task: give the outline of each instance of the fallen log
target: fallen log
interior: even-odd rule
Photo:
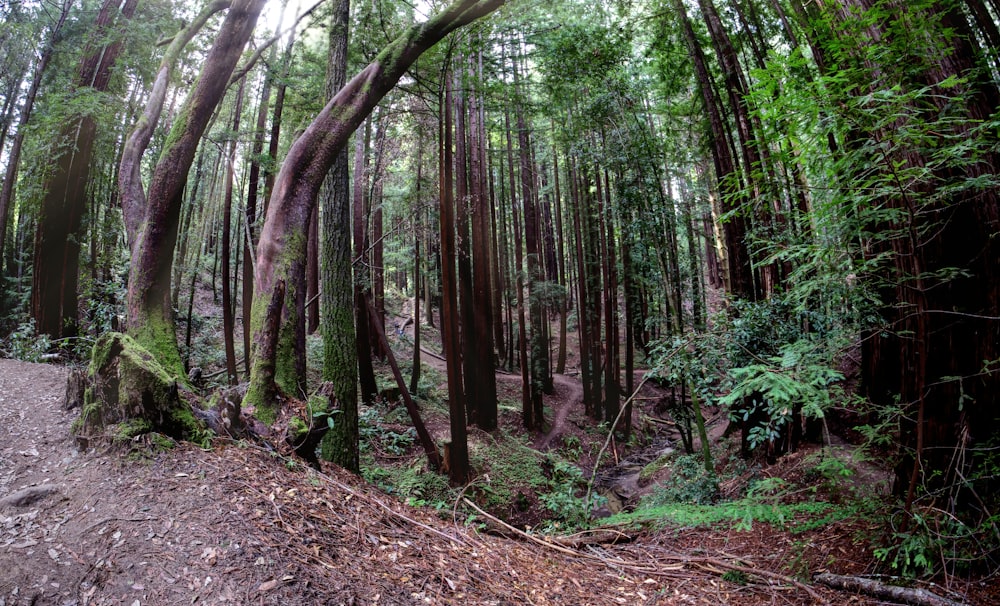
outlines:
[[[891,600],[917,606],[968,606],[963,602],[958,602],[937,595],[925,589],[896,586],[872,579],[853,576],[838,575],[830,573],[820,573],[813,576],[813,581],[835,589],[860,593],[876,598]]]

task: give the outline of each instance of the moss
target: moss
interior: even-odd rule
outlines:
[[[173,147],[177,145],[181,137],[187,132],[190,120],[191,104],[187,102],[183,103],[163,144],[158,163],[166,158],[172,152]],[[192,91],[197,85],[197,81],[193,86]]]
[[[152,429],[151,423],[143,419],[128,419],[113,426],[109,432],[111,436],[112,441],[118,443],[127,442],[138,436],[149,433]]]
[[[171,322],[158,317],[154,314],[147,314],[145,321],[135,332],[134,341],[150,354],[171,379],[186,384],[187,380],[177,344],[175,328]]]
[[[254,372],[252,371],[251,381],[243,403],[244,407],[253,407],[253,414],[258,420],[266,425],[272,425],[277,419],[277,408],[273,402],[263,394],[264,391],[259,382],[254,380]]]
[[[97,416],[100,409],[95,397],[93,387],[89,386],[84,389],[84,399],[80,416],[74,420],[71,426],[71,433],[74,435],[80,434],[88,424],[89,420]]]
[[[665,467],[671,456],[671,454],[664,454],[645,466],[640,472],[639,479],[642,482],[647,482],[659,471]]]
[[[297,444],[303,440],[309,430],[309,424],[299,417],[296,416],[291,418],[288,428],[288,434],[294,444]]]
[[[191,409],[185,406],[181,406],[170,410],[169,415],[170,427],[177,432],[175,435],[204,447],[208,447],[215,434],[209,429],[199,420],[195,417]]]
[[[154,432],[150,434],[151,443],[155,451],[164,451],[171,450],[176,444],[176,442],[167,436],[157,432]]]

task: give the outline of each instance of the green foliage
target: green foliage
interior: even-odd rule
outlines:
[[[1000,516],[979,527],[970,526],[953,516],[946,515],[937,509],[924,512],[914,512],[910,518],[910,528],[906,531],[897,531],[890,536],[887,544],[874,549],[873,554],[877,560],[894,573],[909,578],[929,577],[941,571],[952,573],[967,571],[974,565],[982,565],[985,546],[988,550],[986,556],[991,551],[995,552],[998,541],[995,533]],[[987,561],[996,559],[988,557]]]
[[[44,354],[48,352],[52,344],[48,335],[36,335],[34,320],[30,318],[17,327],[2,343],[2,352],[5,357],[28,362],[40,362]]]
[[[486,443],[470,443],[470,465],[480,473],[474,485],[483,493],[483,504],[488,508],[506,507],[515,500],[516,493],[527,488],[541,490],[547,486],[548,481],[543,472],[544,455],[530,448],[519,441],[518,437],[501,430],[494,434],[494,440]]]
[[[782,427],[790,421],[795,407],[800,405],[805,416],[815,418],[822,418],[838,391],[831,386],[844,378],[841,373],[830,368],[827,361],[814,355],[815,347],[813,341],[804,339],[781,347],[779,356],[770,356],[750,365],[731,369],[729,375],[734,384],[730,392],[718,401],[744,422],[748,422],[755,412],[762,410],[766,413],[764,424],[751,427],[749,431],[750,446],[754,448],[780,436]]]
[[[680,455],[675,458],[669,466],[671,473],[669,480],[656,487],[651,494],[643,499],[643,507],[656,507],[676,503],[689,503],[703,505],[715,502],[718,497],[719,487],[718,478],[705,470],[703,459],[698,455]]]
[[[364,452],[371,449],[377,449],[393,455],[404,455],[416,441],[416,432],[412,427],[408,427],[404,431],[400,432],[384,427],[381,423],[380,411],[375,407],[368,407],[359,412],[359,424],[360,450]]]
[[[590,512],[606,503],[606,498],[595,493],[591,493],[589,504],[581,494],[586,494],[586,482],[580,468],[573,464],[562,461],[556,461],[553,466],[552,476],[548,482],[549,491],[538,495],[539,499],[552,514],[556,522],[552,525],[553,529],[565,530],[586,527]]]

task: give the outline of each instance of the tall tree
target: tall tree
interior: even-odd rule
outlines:
[[[322,256],[321,325],[324,347],[323,379],[333,384],[340,411],[333,428],[323,440],[322,453],[324,457],[355,473],[360,471],[358,448],[359,432],[358,424],[357,355],[353,314],[353,290],[351,252],[350,190],[347,151],[345,147],[339,151],[324,185],[322,196],[323,239]],[[346,84],[350,5],[349,0],[337,0],[331,15],[328,40],[327,95],[331,97]]]
[[[90,112],[70,117],[59,137],[61,144],[54,161],[55,167],[47,179],[35,235],[32,298],[32,312],[37,332],[56,338],[75,335],[77,330],[79,264],[82,236],[80,232],[84,213],[87,208],[88,183],[97,132],[97,118]],[[122,36],[124,25],[134,13],[139,0],[105,0],[97,16],[74,82],[77,93],[102,93],[108,90],[114,65],[123,46]]]
[[[261,288],[255,297],[251,328],[256,336],[254,347],[261,348],[262,331],[267,305],[279,284],[285,284],[287,289],[281,322],[284,327],[292,327],[304,321],[304,266],[306,226],[322,182],[337,154],[345,146],[350,135],[420,55],[452,31],[492,12],[504,4],[503,0],[459,0],[448,6],[424,23],[411,27],[384,48],[373,62],[344,86],[329,102],[291,146],[276,181],[258,248],[255,283]],[[274,409],[276,387],[272,380],[275,361],[256,357],[246,401],[265,413]],[[281,337],[286,342],[294,337],[294,329],[282,328]]]
[[[198,78],[185,100],[172,128],[154,169],[148,192],[148,198],[133,250],[127,294],[128,333],[154,354],[167,371],[181,376],[183,369],[177,347],[170,293],[170,283],[174,249],[177,239],[180,210],[187,178],[199,141],[223,97],[236,64],[253,31],[260,12],[266,0],[234,0],[221,25]]]
[[[0,277],[2,274],[8,221],[19,170],[20,159],[26,128],[34,109],[35,100],[44,75],[55,50],[55,45],[58,40],[71,8],[73,0],[64,0],[58,18],[48,31],[40,53],[34,62],[32,79],[22,104],[11,148],[7,155],[7,164],[0,196]],[[12,101],[15,95],[9,95],[7,101]]]

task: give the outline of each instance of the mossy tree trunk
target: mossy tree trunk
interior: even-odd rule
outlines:
[[[304,294],[306,242],[308,222],[320,188],[336,157],[365,118],[419,56],[451,32],[499,8],[505,0],[459,0],[426,21],[409,29],[383,49],[376,59],[344,86],[329,102],[291,146],[274,184],[258,248],[255,275],[258,290],[254,298],[251,331],[260,332],[264,308],[276,284],[284,280],[287,289],[282,324],[297,326],[304,322]],[[256,358],[251,369],[251,384],[246,403],[254,405],[258,411],[275,408],[275,402],[260,400],[260,394],[273,391],[273,387],[263,385],[264,378],[258,371]],[[278,365],[292,361],[279,359],[291,352],[293,346],[290,341],[298,330],[282,329]]]
[[[207,57],[201,74],[188,95],[171,129],[153,173],[145,209],[133,249],[127,296],[127,332],[153,354],[173,376],[182,376],[183,368],[177,345],[170,291],[174,249],[177,239],[181,205],[188,174],[199,142],[226,90],[236,64],[253,31],[260,12],[266,0],[235,0],[222,23]]]
[[[353,291],[351,255],[351,229],[348,157],[346,149],[341,149],[326,180],[322,217],[323,224],[321,329],[324,346],[323,378],[331,384],[336,398],[340,404],[340,413],[335,420],[332,430],[324,437],[321,447],[323,458],[334,462],[355,473],[360,471],[358,446],[359,438],[358,413],[358,366],[353,313]],[[350,0],[338,0],[331,15],[329,42],[328,75],[328,94],[332,95],[346,84],[346,69]]]

